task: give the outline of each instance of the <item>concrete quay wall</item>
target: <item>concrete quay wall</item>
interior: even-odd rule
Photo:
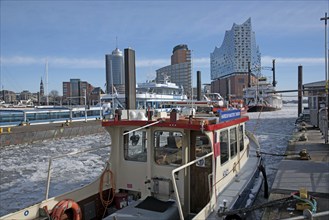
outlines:
[[[32,143],[47,140],[61,138],[69,138],[86,135],[99,133],[106,132],[104,128],[101,125],[101,121],[90,121],[86,122],[75,122],[68,124],[63,123],[50,124],[34,125],[30,125],[15,127],[10,128],[10,133],[6,128],[0,135],[0,147],[28,143]]]

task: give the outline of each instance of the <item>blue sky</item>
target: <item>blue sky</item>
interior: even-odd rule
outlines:
[[[3,89],[19,92],[23,90],[38,92],[41,77],[45,79],[45,63],[48,58],[48,91],[57,90],[62,94],[62,82],[74,78],[79,78],[92,84],[104,88],[105,80],[105,55],[110,53],[116,48],[116,36],[118,40],[118,46],[120,50],[130,47],[136,51],[136,62],[137,82],[142,82],[155,78],[155,70],[159,68],[170,64],[170,58],[173,47],[179,44],[187,44],[192,51],[193,79],[195,85],[195,77],[197,69],[202,72],[202,83],[210,83],[210,53],[217,47],[221,45],[226,31],[231,29],[233,23],[241,24],[251,17],[252,27],[256,35],[256,40],[262,55],[262,66],[267,67],[272,66],[272,59],[276,59],[276,76],[278,90],[297,89],[297,65],[303,65],[303,83],[325,80],[324,21],[319,21],[329,9],[328,0],[274,1],[261,0],[257,1],[182,1],[77,1],[36,1],[0,0],[1,28],[0,48],[1,56],[1,85]],[[271,76],[273,72],[263,69],[263,75]]]

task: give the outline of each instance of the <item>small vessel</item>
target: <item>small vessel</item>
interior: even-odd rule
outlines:
[[[282,108],[282,96],[280,93],[276,93],[276,90],[274,86],[269,82],[268,82],[266,77],[263,76],[258,78],[257,84],[250,87],[245,88],[243,91],[243,96],[245,104],[248,106],[248,112],[274,111],[279,110]]]
[[[112,119],[102,121],[102,126],[110,133],[112,142],[109,161],[103,171],[97,179],[91,183],[78,189],[48,199],[51,169],[49,165],[47,190],[45,200],[16,212],[0,217],[1,220],[16,219],[26,220],[37,219],[72,219],[76,220],[103,219],[108,220],[119,219],[220,219],[218,212],[250,206],[255,195],[249,196],[259,190],[261,179],[258,168],[262,160],[258,153],[259,147],[253,144],[252,138],[248,138],[245,124],[249,119],[247,115],[242,115],[240,110],[219,110],[215,113],[198,113],[191,109],[187,115],[174,110],[170,113],[160,112],[153,114],[152,110],[138,109],[117,109]]]

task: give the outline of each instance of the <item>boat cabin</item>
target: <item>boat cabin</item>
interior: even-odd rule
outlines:
[[[172,219],[200,217],[204,218],[212,212],[216,205],[216,195],[223,190],[232,178],[237,174],[248,158],[248,140],[245,136],[245,123],[249,118],[241,115],[240,109],[222,112],[218,111],[219,117],[210,117],[206,115],[200,117],[181,115],[175,111],[171,112],[169,117],[155,116],[148,112],[148,118],[144,117],[145,111],[141,110],[124,110],[116,112],[114,119],[105,121],[102,123],[106,130],[110,133],[112,141],[111,145],[110,168],[114,176],[115,194],[123,197],[123,203],[117,207],[129,206],[113,214],[117,218],[129,215],[133,216],[138,212],[145,217],[152,217],[153,204],[170,202],[170,206],[160,213],[161,219]],[[140,204],[147,200],[152,200],[142,210],[134,211],[135,207],[129,208],[131,202],[142,201]]]

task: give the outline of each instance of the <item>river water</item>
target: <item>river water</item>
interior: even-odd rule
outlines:
[[[0,216],[10,213],[41,201],[45,198],[48,165],[49,161],[49,157],[53,157],[83,150],[87,150],[105,146],[111,143],[110,136],[106,132],[96,135],[92,135],[68,139],[48,140],[38,143],[17,145],[0,148]],[[92,152],[88,152],[63,158],[54,159],[52,165],[52,176],[49,197],[69,191],[89,183],[98,177],[102,170],[108,157],[109,147],[105,147]],[[297,105],[284,105],[282,110],[273,112],[251,113],[247,113],[251,120],[247,124],[247,129],[254,133],[261,145],[261,150],[265,152],[280,154],[284,153],[294,129],[294,124],[297,114]],[[270,187],[273,183],[279,162],[282,160],[282,157],[264,155],[267,175]],[[266,201],[260,193],[256,202],[261,203]],[[256,213],[255,219],[261,215]]]

